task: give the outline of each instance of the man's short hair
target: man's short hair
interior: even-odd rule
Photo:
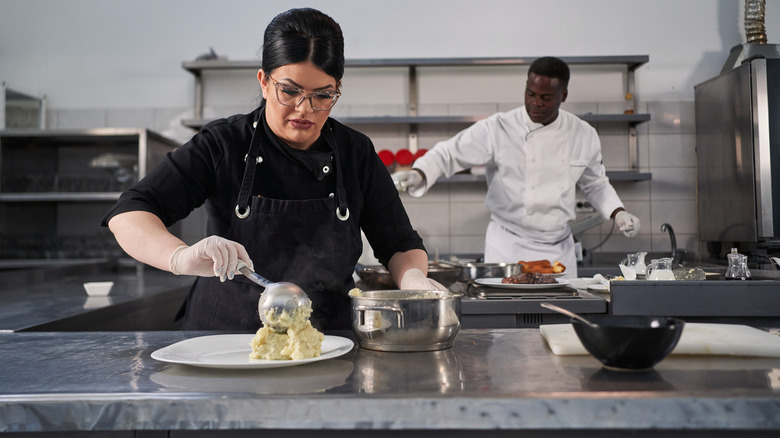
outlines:
[[[564,90],[567,88],[570,76],[570,71],[567,63],[560,59],[555,57],[542,57],[535,60],[531,65],[528,72],[529,77],[531,73],[542,76],[558,79]]]

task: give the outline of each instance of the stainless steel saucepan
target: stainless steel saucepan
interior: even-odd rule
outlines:
[[[414,351],[429,351],[450,348],[460,328],[460,315],[461,295],[444,291],[398,290],[379,290],[375,291],[363,291],[356,295],[350,294],[352,302],[352,320],[353,330],[361,347],[372,350],[405,352]]]

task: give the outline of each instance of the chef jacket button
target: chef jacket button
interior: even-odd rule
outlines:
[[[326,165],[327,166],[323,166],[322,171],[324,174],[328,174],[330,171],[330,167]]]
[[[256,120],[253,124],[253,128],[256,128],[258,123]]]
[[[329,196],[329,198],[334,198],[334,193],[331,193],[327,196]]]

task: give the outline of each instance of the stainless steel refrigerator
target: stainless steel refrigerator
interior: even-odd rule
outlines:
[[[697,161],[698,219],[700,239],[705,242],[761,242],[765,246],[776,248],[780,239],[780,60],[760,57],[748,60],[695,87],[695,105]]]

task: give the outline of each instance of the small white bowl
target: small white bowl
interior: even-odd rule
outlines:
[[[111,281],[104,282],[90,282],[84,283],[84,287],[86,291],[89,296],[105,296],[109,295],[114,283]]]

